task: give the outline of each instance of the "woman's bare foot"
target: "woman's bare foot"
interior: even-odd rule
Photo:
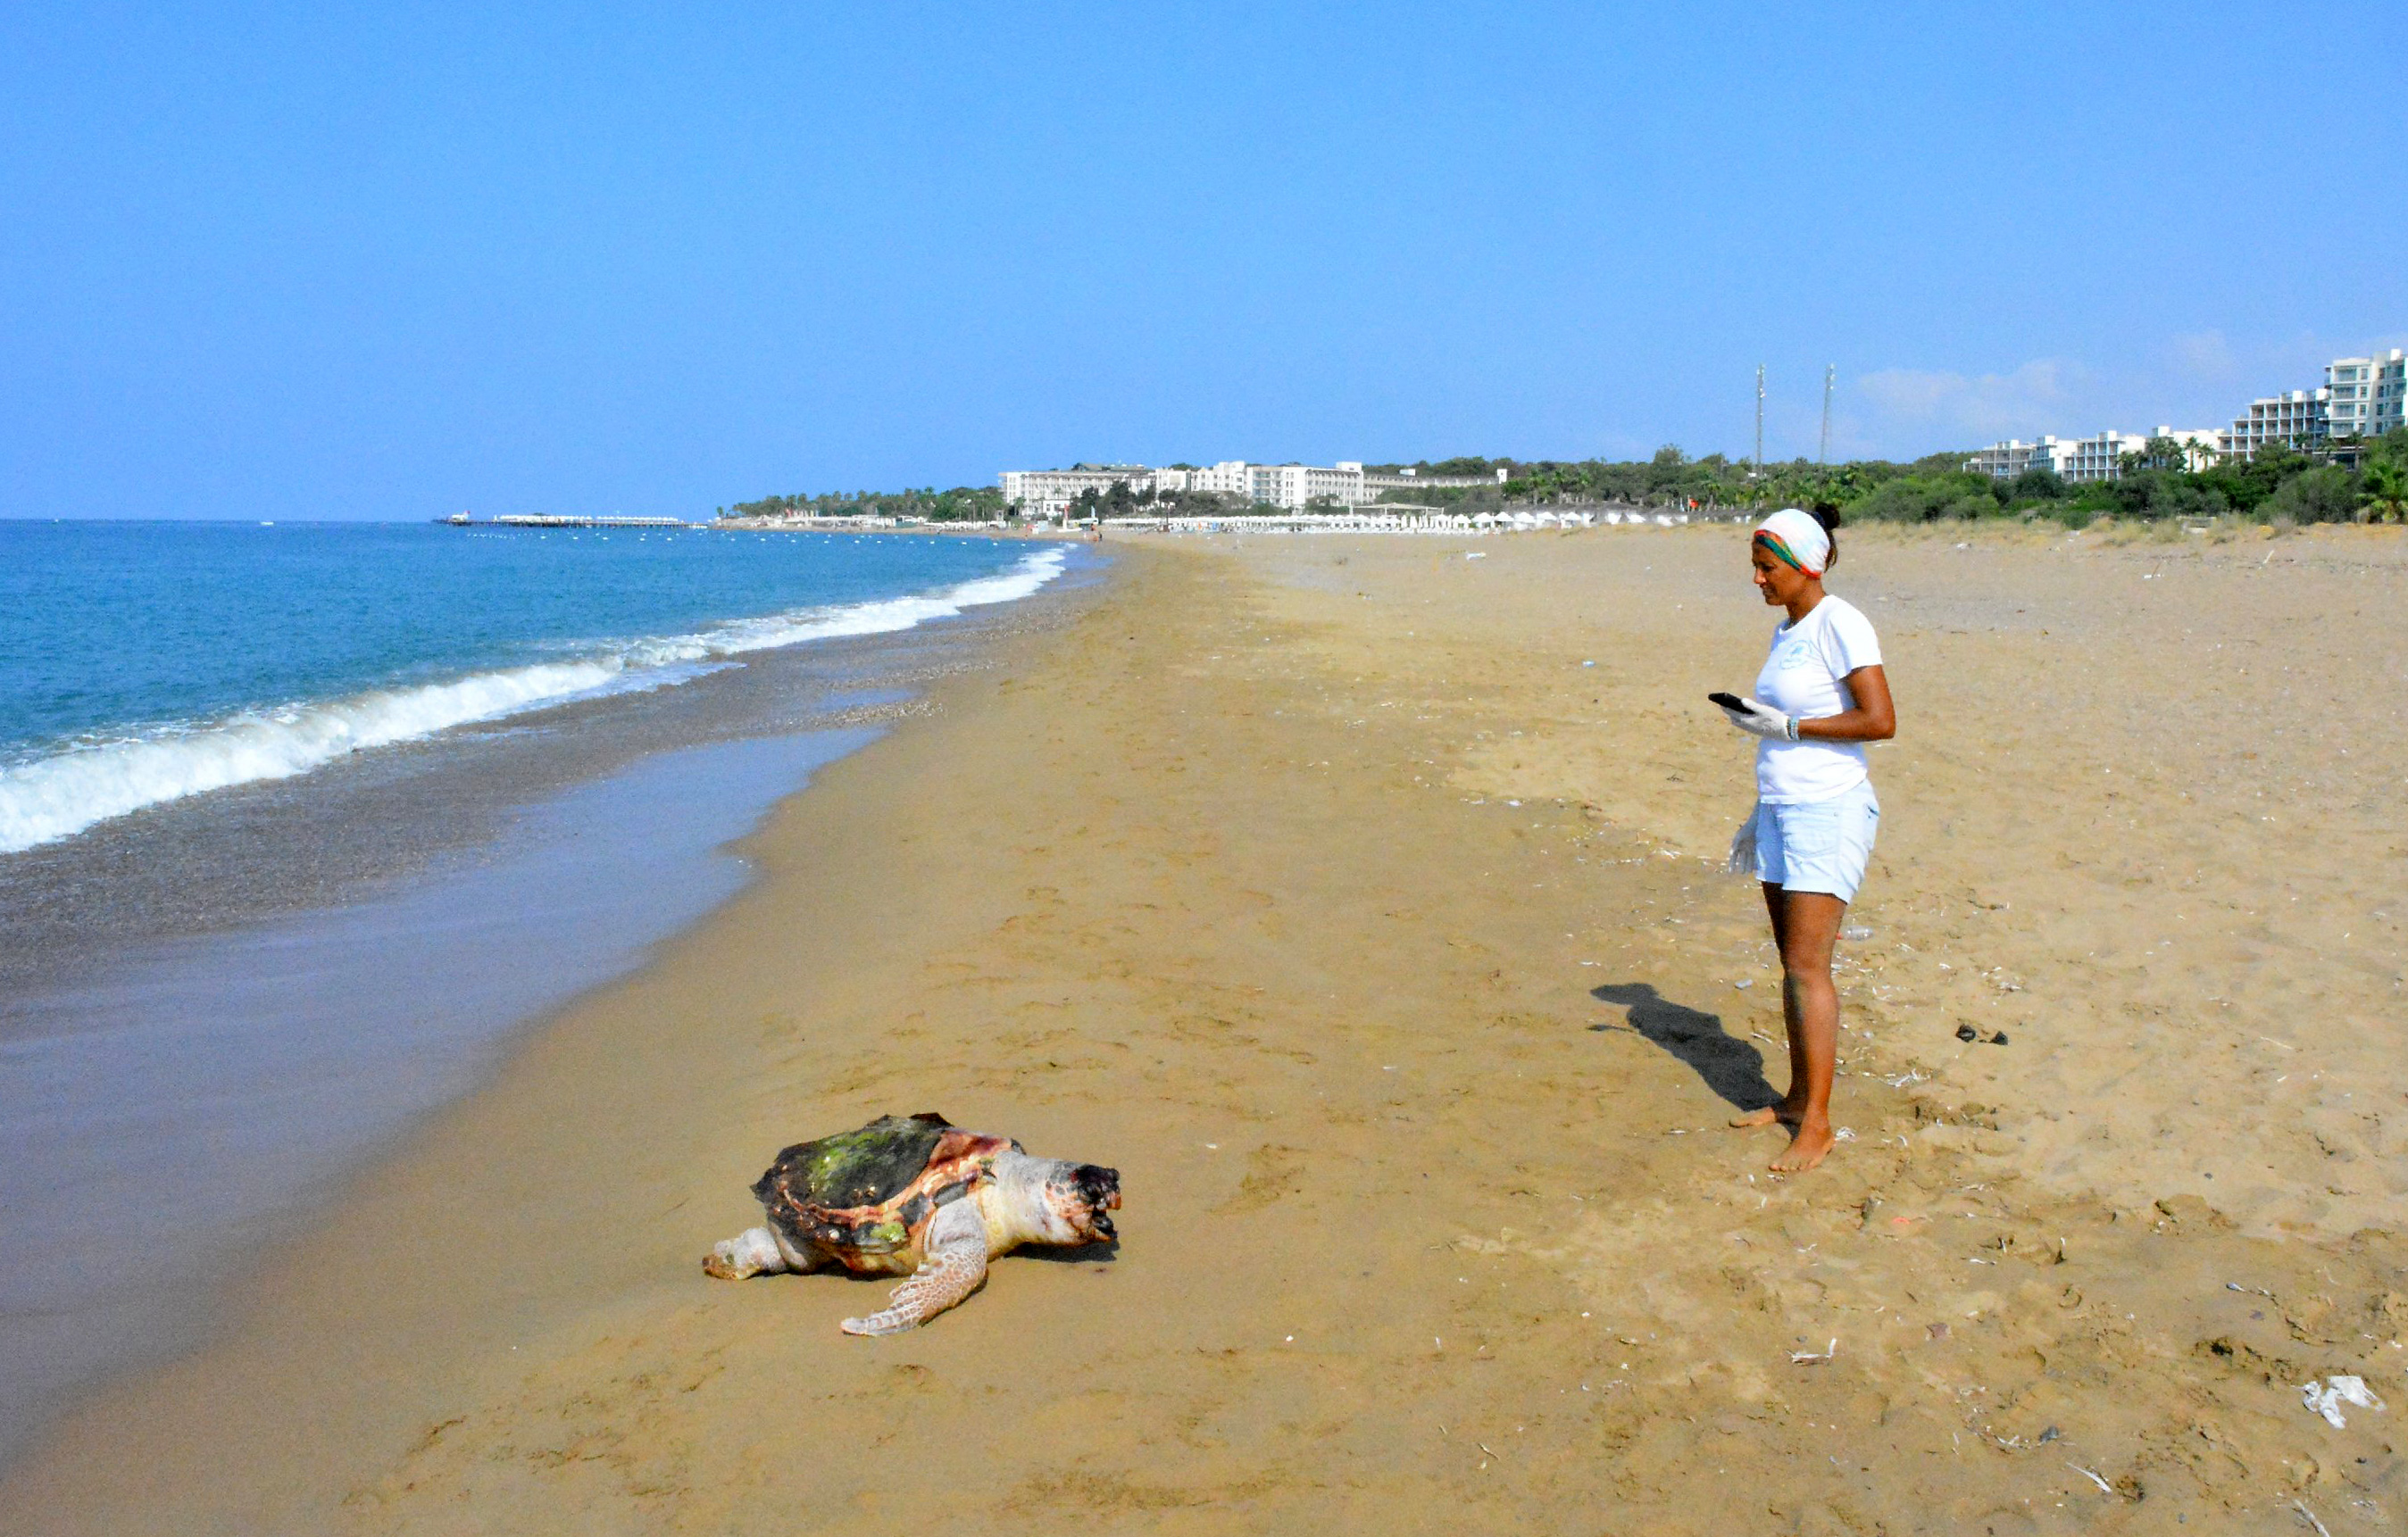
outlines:
[[[1805,1172],[1816,1168],[1835,1145],[1835,1137],[1827,1117],[1800,1121],[1788,1147],[1769,1164],[1771,1171],[1784,1173]]]
[[[1733,1118],[1727,1124],[1735,1129],[1754,1128],[1773,1124],[1777,1121],[1784,1124],[1795,1125],[1799,1121],[1802,1112],[1790,1106],[1784,1102],[1748,1112]]]

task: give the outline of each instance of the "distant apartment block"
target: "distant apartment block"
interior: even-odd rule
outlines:
[[[1128,484],[1133,491],[1151,487],[1154,472],[1142,465],[1095,465],[1082,463],[1065,469],[1001,473],[1001,490],[1007,505],[1020,508],[1023,516],[1033,518],[1060,517],[1080,493],[1091,490],[1105,493],[1115,484]]]
[[[1359,462],[1341,462],[1330,468],[1294,463],[1271,465],[1232,460],[1203,468],[1166,468],[1154,471],[1153,485],[1162,492],[1208,492],[1240,497],[1254,503],[1297,510],[1318,498],[1350,505],[1366,501],[1363,468]]]
[[[1504,483],[1510,477],[1503,467],[1493,472],[1493,477],[1426,476],[1409,466],[1394,473],[1366,473],[1364,477],[1366,490],[1374,495],[1392,491],[1412,492],[1436,489],[1464,489]]]
[[[2325,385],[2256,399],[2225,431],[2180,430],[2160,426],[2152,436],[2169,437],[2183,445],[2186,468],[2201,470],[2224,458],[2248,459],[2272,443],[2300,449],[2319,449],[2346,441],[2377,436],[2408,424],[2408,353],[2395,348],[2383,357],[2338,358],[2325,367]],[[2049,469],[2070,483],[2116,478],[2125,456],[2143,451],[2147,439],[2113,431],[2075,440],[2044,436],[2031,443],[2011,438],[1976,452],[1966,463],[1966,469],[2007,479],[2034,468]]]
[[[2036,468],[2061,475],[2071,444],[2050,434],[2029,444],[2019,439],[2005,440],[1979,451],[1967,461],[1965,469],[2007,480]]]
[[[1423,477],[1410,470],[1398,474],[1367,473],[1361,462],[1341,462],[1332,466],[1256,463],[1231,460],[1205,467],[1080,464],[1065,470],[1003,472],[999,477],[1005,501],[1030,518],[1060,518],[1082,491],[1109,491],[1114,484],[1126,484],[1132,491],[1216,493],[1290,510],[1300,510],[1318,501],[1351,506],[1369,503],[1385,491],[1482,486],[1502,483],[1508,476],[1501,468],[1492,477]]]
[[[2010,478],[2032,469],[2047,469],[2071,484],[2115,479],[2121,475],[2125,456],[2143,454],[2152,437],[2169,439],[2181,446],[2186,469],[2201,469],[2216,461],[2222,434],[2213,429],[2177,429],[2160,425],[2154,434],[2145,436],[2109,430],[2089,437],[2071,439],[2044,436],[2032,444],[2010,439],[1975,453],[1966,463],[1967,469],[2000,478]]]
[[[2385,358],[2348,358],[2336,360],[2326,367],[2327,429],[2331,437],[2372,437],[2403,425],[2403,405],[2408,405],[2408,360],[2400,349],[2392,349]]]
[[[1363,466],[1359,462],[1342,462],[1329,468],[1295,464],[1252,466],[1251,475],[1251,500],[1290,510],[1297,510],[1317,500],[1341,505],[1357,505],[1368,501]]]
[[[1159,491],[1221,494],[1251,498],[1253,493],[1252,467],[1244,461],[1230,461],[1201,468],[1170,467],[1155,470],[1154,485]]]
[[[2322,390],[2298,391],[2255,400],[2224,435],[2224,451],[2232,457],[2247,459],[2271,443],[2301,448],[2324,443],[2329,437],[2327,391]]]
[[[2369,360],[2374,370],[2373,420],[2370,434],[2377,434],[2408,426],[2408,356],[2400,349],[2391,349],[2385,359]]]
[[[2225,434],[2225,452],[2235,457],[2248,457],[2272,442],[2297,448],[2317,448],[2339,440],[2374,437],[2408,423],[2408,355],[2394,348],[2384,356],[2336,359],[2325,367],[2325,385],[2314,390],[2298,390],[2253,401]]]

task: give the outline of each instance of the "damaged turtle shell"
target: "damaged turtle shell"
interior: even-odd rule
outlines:
[[[933,1112],[906,1117],[885,1116],[859,1129],[784,1148],[752,1188],[771,1223],[796,1246],[820,1249],[849,1269],[880,1269],[874,1258],[918,1246],[937,1211],[993,1178],[994,1160],[1006,1150],[1020,1150],[1013,1139],[964,1131]]]

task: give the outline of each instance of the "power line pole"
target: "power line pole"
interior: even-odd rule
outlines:
[[[1763,426],[1765,390],[1765,367],[1760,363],[1756,372],[1755,466],[1759,477],[1763,468]]]
[[[1818,465],[1827,465],[1829,443],[1830,409],[1836,369],[1836,364],[1827,364],[1827,371],[1824,393],[1820,446],[1818,451]]]

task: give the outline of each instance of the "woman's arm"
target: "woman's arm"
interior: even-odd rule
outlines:
[[[1857,707],[1835,716],[1799,721],[1799,738],[1843,741],[1885,741],[1894,737],[1896,730],[1894,704],[1882,666],[1876,664],[1855,669],[1844,676]]]

